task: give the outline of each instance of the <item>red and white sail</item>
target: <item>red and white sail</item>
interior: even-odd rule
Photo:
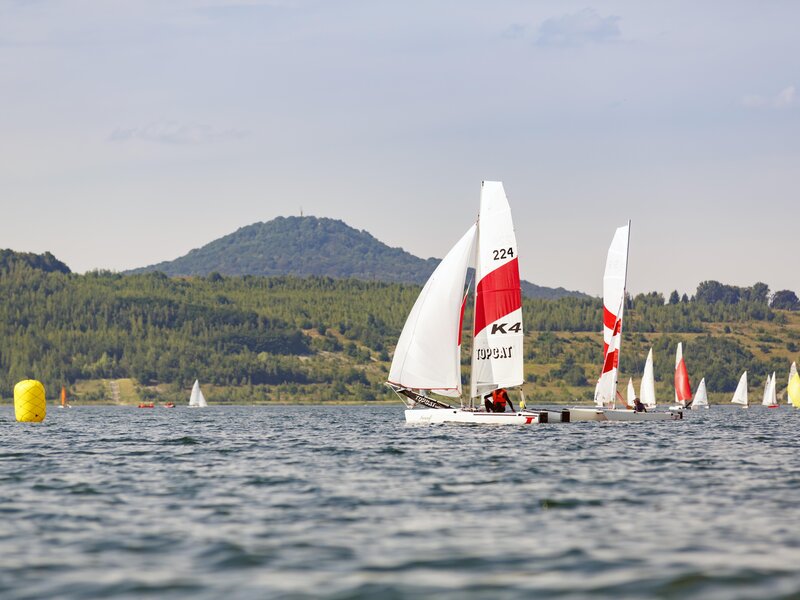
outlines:
[[[467,270],[472,260],[477,230],[477,225],[473,225],[447,254],[425,284],[407,319],[397,344],[390,369],[388,382],[404,388],[430,390],[439,394],[454,397],[461,396],[461,377],[460,350],[464,292]]]
[[[502,387],[520,386],[523,382],[523,336],[521,290],[519,271],[517,245],[510,208],[501,182],[482,181],[476,256],[476,284],[471,386],[471,397],[476,398]]]
[[[617,386],[621,332],[626,286],[630,223],[617,229],[608,251],[603,284],[603,300],[604,354],[602,372],[597,385],[595,395],[595,403],[602,406],[614,405],[617,393]]]
[[[682,346],[682,342],[678,342],[676,353],[675,372],[674,376],[675,398],[676,403],[682,406],[686,406],[691,401],[692,395],[691,386],[685,362],[683,357]]]

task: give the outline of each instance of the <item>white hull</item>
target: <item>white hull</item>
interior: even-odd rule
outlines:
[[[562,422],[562,416],[568,411],[531,411],[525,410],[516,412],[496,413],[463,410],[459,408],[444,409],[416,408],[405,410],[406,422],[414,425],[451,423],[466,424],[493,425],[526,425],[544,423],[557,423]]]
[[[666,412],[636,412],[632,410],[620,409],[585,408],[577,407],[570,409],[570,420],[574,422],[581,421],[654,421],[678,420],[683,418],[683,412],[678,410]]]

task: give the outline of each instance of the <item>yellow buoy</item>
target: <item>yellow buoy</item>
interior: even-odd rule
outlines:
[[[23,380],[16,384],[14,391],[14,400],[16,420],[20,422],[40,422],[44,420],[46,412],[45,388],[41,382],[34,380]]]

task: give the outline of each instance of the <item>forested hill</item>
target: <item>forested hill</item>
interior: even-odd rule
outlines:
[[[190,252],[183,257],[130,271],[134,274],[159,271],[171,276],[208,275],[215,272],[226,275],[294,276],[298,277],[323,276],[341,279],[351,278],[375,281],[423,284],[439,263],[437,258],[421,259],[400,248],[392,248],[381,242],[365,231],[356,230],[339,220],[311,217],[279,217],[271,221],[249,225]],[[522,287],[525,297],[551,299],[569,296],[585,296],[581,293],[569,291],[563,288],[550,288],[523,281]]]
[[[52,253],[48,252],[41,254],[18,252],[8,249],[0,249],[0,270],[7,271],[18,265],[24,265],[45,272],[57,272],[69,274],[71,271],[67,265],[56,258]]]

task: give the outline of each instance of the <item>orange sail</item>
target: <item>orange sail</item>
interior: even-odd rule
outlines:
[[[61,395],[61,406],[64,407],[66,406],[66,391],[64,386],[62,386]]]
[[[676,396],[679,403],[684,404],[692,398],[692,392],[687,370],[684,360],[681,358],[675,371],[674,381]]]

